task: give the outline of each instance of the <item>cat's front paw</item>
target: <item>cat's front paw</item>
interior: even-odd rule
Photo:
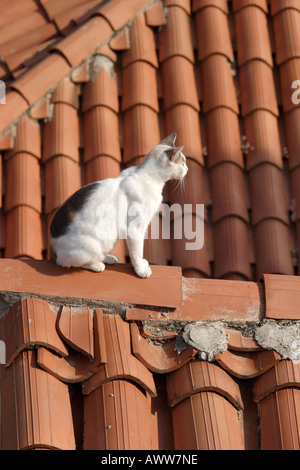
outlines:
[[[146,259],[142,259],[141,261],[134,266],[135,271],[138,276],[142,278],[146,278],[151,276],[152,272],[152,271],[147,260]]]

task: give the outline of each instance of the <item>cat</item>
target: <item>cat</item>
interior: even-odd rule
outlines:
[[[162,201],[162,193],[165,183],[170,179],[183,180],[188,170],[182,146],[175,147],[176,133],[173,133],[152,148],[139,165],[130,167],[124,170],[115,178],[111,178],[88,184],[71,195],[55,213],[50,225],[50,239],[49,250],[50,258],[62,267],[79,267],[98,272],[105,270],[105,264],[113,264],[118,262],[118,257],[110,253],[121,235],[126,241],[131,263],[137,275],[142,278],[148,278],[152,272],[147,260],[143,258],[144,238],[149,224],[154,215],[158,210]]]

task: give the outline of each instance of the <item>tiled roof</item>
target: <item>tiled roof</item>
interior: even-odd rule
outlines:
[[[294,82],[300,79],[300,6],[297,0],[63,0],[13,0],[8,3],[0,0],[0,78],[6,85],[5,105],[0,94],[0,340],[5,340],[7,361],[1,368],[1,448],[194,449],[280,449],[299,448],[299,364],[292,357],[258,344],[253,331],[261,325],[297,328],[299,319],[300,187],[300,105],[292,99]],[[132,274],[123,240],[116,246],[121,265],[109,268],[99,275],[78,270],[63,271],[48,260],[48,226],[55,210],[77,189],[96,180],[117,176],[122,168],[136,163],[166,135],[177,131],[177,145],[183,144],[189,170],[183,191],[169,184],[163,196],[167,203],[193,204],[188,221],[196,222],[195,204],[205,204],[203,249],[185,251],[186,239],[145,240],[145,256],[153,267],[153,276],[143,281]],[[211,362],[190,345],[179,354],[174,350],[175,338],[187,322],[210,322],[226,326],[228,345]]]

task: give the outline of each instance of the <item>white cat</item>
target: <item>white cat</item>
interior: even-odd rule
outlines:
[[[71,196],[67,200],[55,213],[50,226],[50,244],[49,251],[51,259],[61,266],[66,267],[79,267],[89,269],[97,272],[105,270],[105,264],[113,264],[118,262],[118,258],[110,253],[121,235],[126,240],[131,262],[137,275],[143,278],[150,277],[151,269],[147,260],[143,258],[144,237],[148,226],[161,204],[163,187],[169,179],[183,179],[188,170],[185,157],[182,152],[183,146],[175,147],[176,133],[173,133],[153,148],[145,157],[140,165],[128,168],[121,172],[117,178],[108,179],[89,184],[80,189]]]

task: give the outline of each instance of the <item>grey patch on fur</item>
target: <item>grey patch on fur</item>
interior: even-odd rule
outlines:
[[[200,322],[192,323],[186,325],[181,335],[178,336],[176,342],[175,349],[179,354],[188,347],[192,347],[198,351],[198,355],[202,360],[213,361],[216,355],[220,352],[224,352],[227,350],[228,342],[226,332],[226,324],[222,322]]]

